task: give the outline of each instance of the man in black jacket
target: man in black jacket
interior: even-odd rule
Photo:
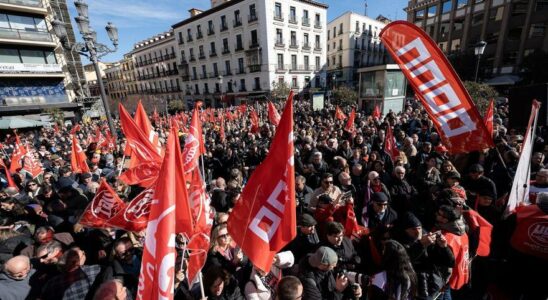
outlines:
[[[135,297],[137,293],[137,287],[139,279],[141,260],[141,254],[139,250],[133,247],[133,245],[130,239],[126,237],[123,237],[114,242],[113,247],[113,258],[110,264],[106,268],[103,274],[103,282],[113,279],[117,279],[121,281],[123,285],[127,288],[130,294]]]
[[[323,245],[330,248],[336,252],[338,256],[338,266],[347,270],[354,271],[357,267],[361,261],[351,241],[348,237],[344,236],[344,228],[342,224],[337,222],[331,222],[327,224],[326,231],[326,238]]]
[[[443,277],[443,271],[447,272],[454,264],[455,259],[451,250],[447,247],[447,243],[443,243],[438,237],[437,233],[427,233],[422,227],[420,220],[413,213],[408,213],[400,217],[399,223],[401,232],[399,240],[405,248],[417,275],[417,299],[429,299],[438,293],[445,284]]]
[[[372,231],[379,227],[391,227],[396,221],[399,215],[393,209],[389,207],[388,201],[389,199],[387,195],[383,192],[377,192],[372,194],[370,203],[367,207],[362,216],[362,221],[364,225]]]

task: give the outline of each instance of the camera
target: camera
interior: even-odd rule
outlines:
[[[367,286],[369,283],[369,277],[366,275],[354,272],[348,272],[347,271],[346,276],[351,284],[357,284],[361,286]]]

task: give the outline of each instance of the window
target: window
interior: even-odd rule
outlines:
[[[304,58],[304,64],[305,70],[309,70],[309,56],[305,55]]]
[[[303,14],[302,21],[303,26],[309,26],[310,24],[309,14],[308,10],[303,10]]]
[[[332,31],[328,30],[327,34],[327,38],[328,42],[330,38],[330,32]]]
[[[235,10],[234,13],[234,27],[240,26],[242,24],[241,21],[240,12],[239,10]]]
[[[452,2],[451,0],[447,0],[442,3],[441,12],[442,14],[450,12],[452,8]]]
[[[468,4],[468,0],[457,0],[456,3],[456,8],[459,9],[467,5]]]
[[[236,45],[237,45],[236,49],[239,50],[243,49],[242,40],[241,34],[237,34],[239,35],[236,35]]]
[[[315,26],[316,28],[320,28],[321,26],[321,15],[317,13],[316,15],[315,13]]]
[[[240,91],[246,91],[246,88],[245,79],[240,79]]]
[[[0,48],[0,61],[4,63],[20,63],[22,62],[19,56],[19,53],[17,49],[6,49]]]
[[[201,26],[202,25],[197,25],[197,38],[198,38],[202,37]]]
[[[209,94],[209,90],[208,83],[204,83],[204,92],[205,94]]]
[[[358,21],[356,21],[355,26],[355,32],[358,33],[360,32],[360,22]]]
[[[320,35],[316,35],[315,38],[315,49],[321,49],[320,39]]]
[[[229,39],[225,38],[223,40],[223,53],[225,53],[229,52],[229,49],[228,40]]]
[[[284,55],[282,54],[277,54],[277,69],[280,70],[284,70]]]
[[[291,88],[298,88],[297,79],[296,77],[293,77],[291,83]]]
[[[333,27],[333,38],[336,37],[336,27]]]
[[[203,45],[200,45],[199,48],[199,55],[200,57],[204,57],[205,55],[203,47]]]
[[[221,17],[221,31],[226,30],[228,27],[226,21],[226,16],[224,15],[222,16]]]
[[[305,47],[309,47],[309,35],[308,33],[304,33],[303,38],[303,46]]]
[[[192,67],[192,72],[194,81],[196,78],[197,80],[197,71],[196,67]]]
[[[208,22],[208,35],[210,35],[214,34],[214,27],[213,22],[214,21],[210,20]]]
[[[292,70],[296,70],[297,68],[297,55],[291,55],[291,68]]]
[[[218,71],[218,67],[217,63],[213,63],[213,68],[214,76],[218,76],[219,75]]]
[[[339,55],[339,67],[342,66],[342,55]]]
[[[537,37],[543,37],[546,31],[546,25],[545,25],[541,23],[531,24],[529,35],[530,38]]]
[[[210,51],[211,53],[209,54],[213,55],[217,53],[216,52],[215,42],[211,42],[210,45]]]
[[[339,25],[339,33],[337,34],[341,35],[343,32],[343,23],[342,23],[340,24]]]
[[[20,49],[22,50],[19,50],[22,62],[23,63],[29,63],[44,64],[45,62],[44,52],[40,50],[26,50]]]
[[[255,4],[251,4],[250,6],[249,4],[249,11],[250,17],[250,21],[256,20],[257,16],[256,13],[256,9]]]
[[[291,31],[291,42],[290,46],[295,47],[297,46],[296,33],[296,31]]]
[[[251,33],[251,41],[252,45],[258,45],[258,39],[257,30],[252,30]]]
[[[315,70],[318,71],[320,70],[320,58],[321,57],[317,56],[315,58]]]
[[[202,74],[203,78],[206,78],[207,76],[207,69],[205,65],[202,65]]]
[[[282,7],[281,3],[276,2],[275,5],[275,19],[282,20],[283,20]]]
[[[293,23],[296,23],[297,22],[296,17],[296,8],[292,6],[290,8],[290,12],[289,21]]]
[[[254,80],[254,90],[261,90],[260,77],[255,77]]]
[[[472,26],[478,25],[483,23],[484,13],[482,12],[483,13],[478,13],[473,15],[472,22]]]
[[[436,15],[437,11],[437,6],[433,5],[435,6],[432,6],[428,7],[427,12],[427,17],[434,17]]]
[[[229,60],[226,60],[225,63],[225,75],[230,75],[232,74],[231,69],[231,64]]]
[[[279,45],[283,45],[283,36],[282,29],[278,29],[280,28],[276,29],[276,44]]]
[[[239,73],[244,73],[244,59],[242,58],[238,58],[238,63]]]

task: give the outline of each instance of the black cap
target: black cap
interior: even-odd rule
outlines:
[[[470,172],[473,173],[477,173],[484,172],[484,169],[482,165],[478,164],[475,164],[470,167]]]
[[[419,219],[412,213],[408,212],[402,217],[401,221],[401,225],[403,229],[414,228],[421,227],[422,225]]]
[[[298,225],[300,226],[307,227],[314,226],[318,223],[317,222],[310,214],[303,214],[299,219],[298,221]]]
[[[389,200],[387,195],[383,192],[376,192],[372,194],[371,199],[373,201],[379,203],[387,203],[388,201]]]

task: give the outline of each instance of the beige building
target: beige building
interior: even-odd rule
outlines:
[[[74,44],[75,38],[65,0],[50,1],[46,0],[0,0],[0,115],[25,115],[39,119],[42,112],[50,108],[57,108],[65,111],[65,117],[72,117],[74,112],[80,110],[81,102],[85,101],[86,94],[81,84],[85,81],[79,53],[64,50],[56,36],[50,23],[56,15],[66,26],[69,42]]]
[[[91,97],[100,97],[100,91],[94,66],[93,64],[88,64],[84,66],[84,74]],[[113,63],[108,63],[98,62],[99,67],[101,74],[102,80],[106,88],[106,83],[105,70],[113,66]]]

